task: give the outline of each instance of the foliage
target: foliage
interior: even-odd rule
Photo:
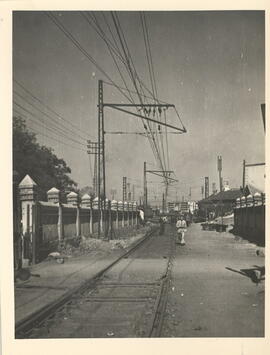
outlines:
[[[81,197],[85,194],[88,194],[91,198],[95,198],[93,197],[95,196],[93,187],[89,186],[84,186],[86,187],[81,188],[79,192],[79,193]]]
[[[20,182],[24,177],[27,174],[35,181],[43,193],[43,196],[50,188],[55,187],[62,191],[68,191],[75,190],[77,185],[69,176],[71,170],[63,159],[59,159],[53,152],[53,149],[48,147],[39,145],[36,138],[36,135],[28,130],[24,120],[19,117],[13,117],[13,171],[15,171],[17,182]]]

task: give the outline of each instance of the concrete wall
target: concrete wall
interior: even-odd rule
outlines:
[[[242,201],[239,200],[234,209],[234,228],[233,230],[234,234],[238,235],[259,245],[265,245],[265,204],[264,197],[257,195],[257,198],[252,196],[247,197],[242,199]]]
[[[104,236],[105,219],[109,227],[115,230],[122,228],[129,228],[137,224],[137,216],[138,212],[136,203],[125,203],[114,201],[106,201],[106,207],[102,209],[100,213],[103,218],[99,218],[98,200],[91,201],[90,196],[84,194],[80,204],[78,196],[75,192],[68,193],[66,205],[60,202],[60,191],[55,188],[50,189],[47,193],[48,201],[39,201],[37,197],[36,190],[37,186],[35,182],[27,175],[19,185],[20,197],[20,205],[22,218],[21,239],[22,250],[20,251],[22,260],[25,260],[25,266],[30,261],[33,263],[40,261],[43,255],[47,255],[51,248],[55,248],[65,240],[82,236],[87,237],[96,237],[100,225],[100,238]]]

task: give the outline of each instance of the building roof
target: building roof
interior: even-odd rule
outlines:
[[[229,189],[231,190],[224,191],[218,192],[220,193],[210,195],[208,198],[201,200],[197,203],[213,203],[217,201],[234,201],[239,197],[243,196],[243,191],[242,193],[241,189]]]
[[[250,194],[253,195],[258,192],[258,193],[262,193],[265,191],[260,188],[251,184],[247,184],[245,188],[245,193],[246,195]]]

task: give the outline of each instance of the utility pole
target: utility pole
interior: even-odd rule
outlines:
[[[205,199],[209,197],[209,177],[205,177]]]
[[[103,216],[105,212],[106,194],[106,185],[105,162],[105,140],[104,133],[105,135],[104,126],[104,116],[103,93],[103,81],[99,79],[98,84],[98,208],[99,214],[98,233],[98,237],[100,237],[101,212],[102,205],[104,210]],[[104,220],[105,240],[108,233],[107,229],[106,216]],[[103,180],[103,192],[102,196],[103,202],[101,205],[101,175]]]
[[[203,200],[204,194],[204,186],[201,186],[201,190],[202,198]]]
[[[243,192],[245,189],[245,176],[246,162],[247,161],[243,160],[243,183],[242,181]]]
[[[167,203],[168,187],[169,181],[173,181],[175,182],[179,181],[168,176],[169,175],[174,172],[170,170],[147,170],[146,167],[146,162],[144,162],[144,204],[147,205],[147,186],[146,173],[150,173],[156,175],[165,179],[165,203]]]
[[[97,192],[97,151],[96,154],[94,156],[94,171],[93,184],[94,194],[96,197],[98,193]]]
[[[162,213],[166,212],[165,211],[165,197],[163,192],[162,197]]]
[[[98,142],[94,142],[90,140],[87,140],[87,154],[92,155],[94,155],[94,169],[93,184],[94,192],[95,196],[98,196],[98,186],[97,167],[97,158],[100,153],[102,150],[101,148],[99,153]]]
[[[143,200],[144,210],[146,209],[147,205],[147,187],[146,172],[146,162],[144,162],[144,167],[143,180],[144,196]]]
[[[130,183],[125,184],[127,185],[127,199],[130,203],[131,199],[131,194],[130,187]]]
[[[135,201],[135,186],[133,183],[132,188],[132,201]]]
[[[222,190],[222,179],[221,175],[222,167],[222,157],[220,156],[218,156],[217,161],[217,165],[219,176],[219,181],[220,189],[220,193]]]
[[[110,193],[111,191],[112,200],[116,199],[115,198],[115,194],[116,196],[117,190],[115,189],[111,189]]]
[[[127,177],[123,177],[123,183],[122,190],[123,194],[122,192],[123,204],[125,200],[126,202],[127,200]]]
[[[163,126],[174,129],[180,133],[186,133],[187,131],[185,127],[181,128],[177,127],[150,117],[147,114],[147,108],[158,109],[158,110],[162,109],[175,108],[175,105],[166,103],[167,104],[154,103],[156,104],[145,104],[141,101],[140,103],[124,104],[120,103],[103,103],[103,81],[99,79],[98,84],[98,169],[97,173],[98,177],[98,198],[99,221],[101,221],[101,205],[100,201],[101,197],[101,174],[103,178],[103,196],[104,202],[103,206],[105,207],[106,195],[106,185],[105,162],[105,141],[104,118],[104,109],[105,107],[123,112],[148,122],[152,122],[158,124],[159,126]],[[140,108],[143,110],[143,114],[133,112],[128,110],[131,108]],[[145,185],[144,192],[144,206],[148,205],[147,204],[147,188]],[[100,236],[100,224],[99,222],[98,232],[98,236]],[[167,180],[165,173],[163,170],[163,178]],[[107,235],[107,228],[105,228],[105,239]],[[144,181],[146,186],[146,176],[144,176]],[[102,163],[101,160],[101,153],[102,155]],[[106,227],[106,220],[104,223]]]

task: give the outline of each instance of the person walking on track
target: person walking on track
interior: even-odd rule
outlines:
[[[180,216],[178,220],[177,221],[176,225],[177,231],[177,238],[176,243],[179,243],[181,245],[185,245],[185,242],[184,235],[187,230],[187,226],[186,221],[185,221],[183,216]]]

